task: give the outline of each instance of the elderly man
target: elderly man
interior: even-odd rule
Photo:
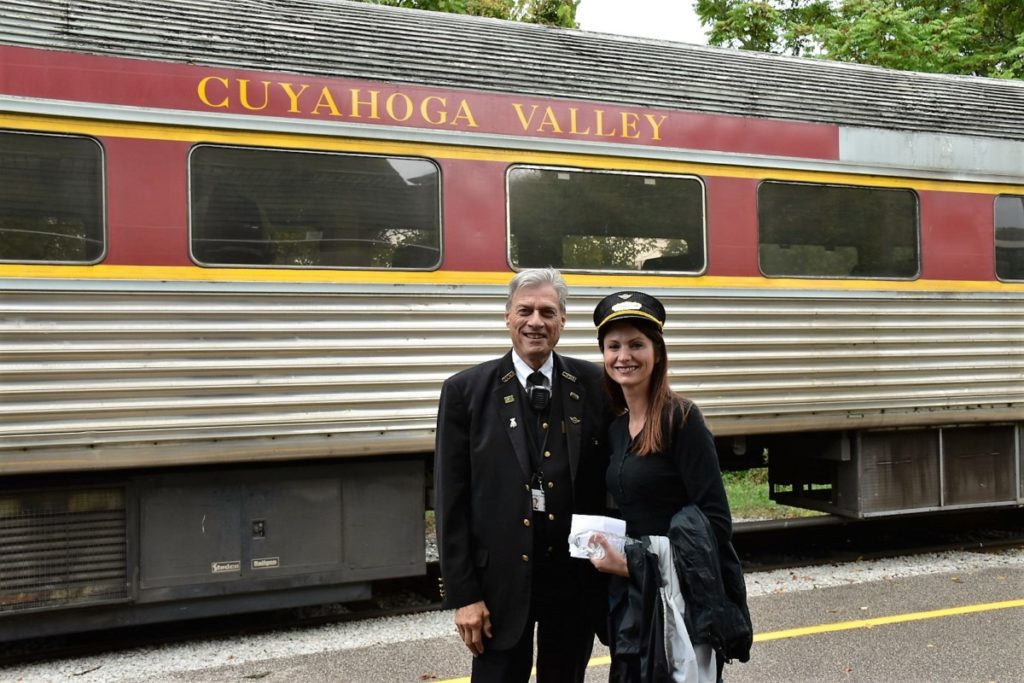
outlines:
[[[443,384],[439,407],[435,463],[436,514],[445,606],[456,608],[455,623],[464,642],[473,654],[472,681],[526,682],[530,676],[535,624],[537,633],[537,674],[539,683],[583,681],[596,629],[602,627],[606,610],[603,582],[588,562],[569,558],[567,541],[572,513],[601,514],[605,506],[606,432],[608,416],[599,366],[553,352],[566,322],[566,284],[556,269],[520,271],[510,282],[505,317],[513,348],[503,356],[456,374]]]

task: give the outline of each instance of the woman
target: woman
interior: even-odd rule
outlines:
[[[611,621],[612,681],[649,681],[658,679],[713,682],[719,679],[724,659],[737,657],[746,662],[749,648],[725,643],[738,625],[717,623],[711,613],[729,612],[734,621],[749,621],[739,564],[731,545],[731,517],[712,436],[697,406],[674,393],[669,386],[664,338],[665,307],[657,299],[641,292],[627,291],[608,295],[595,309],[594,318],[605,369],[604,381],[617,417],[609,428],[610,463],[606,476],[607,486],[625,521],[627,537],[643,540],[621,553],[602,536],[593,537],[605,552],[590,560],[599,570],[622,578],[613,579]],[[698,585],[698,574],[680,576],[673,570],[672,553],[685,553],[683,566],[699,564],[703,552],[723,582],[718,584],[719,592]],[[637,627],[637,619],[685,622],[678,635],[684,642],[649,643],[658,628]],[[668,602],[637,599],[646,586],[668,584],[675,581],[678,613],[672,614]],[[697,535],[704,534],[705,543],[689,549],[678,540],[688,538],[686,525],[696,520]],[[651,583],[630,572],[661,570]],[[659,616],[651,617],[654,603],[667,605]],[[655,661],[665,652],[669,655],[662,661]]]

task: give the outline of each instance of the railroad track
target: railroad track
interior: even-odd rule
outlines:
[[[1024,509],[933,517],[856,521],[829,516],[736,523],[733,540],[746,572],[763,571],[955,550],[994,551],[1005,548],[1024,546]],[[341,604],[331,604],[68,635],[0,644],[0,667],[46,660],[62,659],[164,644],[268,632],[277,630],[312,628],[320,625],[420,613],[441,609],[437,586],[439,568],[436,561],[428,562],[426,575],[375,582],[373,599]]]

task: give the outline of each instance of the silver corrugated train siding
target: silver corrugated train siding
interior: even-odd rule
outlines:
[[[176,291],[5,291],[0,298],[0,376],[5,400],[0,419],[0,473],[430,451],[440,384],[449,374],[505,352],[510,345],[503,321],[504,291],[467,293],[456,287],[441,295],[390,288],[362,293],[224,293]],[[663,290],[669,311],[668,339],[674,387],[700,402],[718,435],[1024,419],[1024,300],[984,295],[822,295]],[[559,351],[598,360],[589,314],[601,293],[583,292],[573,295],[569,324]]]
[[[198,0],[17,0],[0,6],[0,43],[196,64],[563,97],[695,111],[880,128],[975,135],[1023,140],[1024,84],[1013,81],[903,72],[855,65],[604,34],[346,1]]]

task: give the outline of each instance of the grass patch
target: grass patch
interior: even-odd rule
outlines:
[[[768,469],[765,467],[746,470],[722,472],[733,519],[780,519],[820,515],[824,513],[779,504],[769,499]]]

